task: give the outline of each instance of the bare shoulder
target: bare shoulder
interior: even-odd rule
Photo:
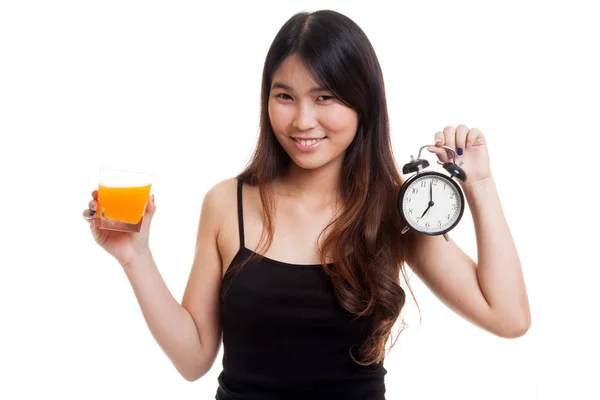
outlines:
[[[219,314],[220,291],[222,276],[222,257],[218,242],[218,236],[224,220],[230,212],[232,196],[235,202],[235,179],[227,179],[216,184],[205,194],[199,219],[195,252],[192,267],[182,301],[182,305],[190,314],[198,330],[204,355],[202,362],[197,367],[197,376],[202,376],[213,365],[219,349],[221,334]]]
[[[196,251],[193,268],[199,268],[203,265],[208,265],[216,267],[221,265],[222,260],[218,239],[220,233],[224,226],[227,226],[227,220],[230,216],[232,208],[236,199],[235,193],[236,193],[237,178],[230,178],[218,182],[207,191],[202,202],[201,210],[198,225],[196,244]],[[205,263],[206,258],[210,258],[210,262]]]
[[[227,178],[217,183],[207,191],[203,201],[210,202],[212,206],[218,206],[220,202],[231,202],[232,198],[231,193],[232,189],[234,194],[237,189],[237,178]],[[234,195],[233,200],[237,199]],[[216,207],[217,209],[220,207]]]
[[[206,193],[202,208],[201,218],[210,219],[218,251],[221,261],[222,274],[224,274],[240,246],[238,230],[238,219],[237,191],[238,179],[234,177],[220,181],[216,184]]]
[[[206,192],[203,203],[203,211],[209,211],[212,216],[222,217],[229,214],[231,204],[235,204],[237,197],[235,196],[237,188],[237,178],[228,178],[217,183]]]

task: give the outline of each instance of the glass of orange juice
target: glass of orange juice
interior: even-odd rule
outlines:
[[[102,167],[99,172],[98,203],[96,216],[99,228],[103,229],[128,232],[140,232],[143,216],[150,193],[153,178],[153,174],[112,168]]]

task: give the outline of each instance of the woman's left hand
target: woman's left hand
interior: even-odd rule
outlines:
[[[435,146],[431,146],[426,148],[431,152],[436,154],[441,162],[448,162],[453,160],[452,153],[440,146],[444,145],[453,148],[456,153],[456,164],[462,161],[463,163],[461,167],[464,171],[467,177],[466,182],[458,181],[467,186],[491,177],[489,157],[485,138],[482,132],[475,128],[470,129],[464,125],[458,125],[458,127],[448,126],[442,131],[435,133]]]

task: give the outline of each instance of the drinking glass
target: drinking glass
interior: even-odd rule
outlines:
[[[144,213],[150,194],[153,178],[153,174],[113,168],[102,167],[99,171],[98,202],[96,217],[100,229],[128,232],[140,232]]]

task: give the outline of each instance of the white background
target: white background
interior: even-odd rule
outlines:
[[[593,172],[598,147],[600,95],[598,48],[600,14],[589,1],[420,2],[279,1],[202,4],[198,2],[116,1],[1,1],[0,7],[0,399],[124,399],[135,398],[212,399],[216,390],[221,356],[207,375],[192,384],[181,378],[150,335],[127,279],[118,264],[95,244],[81,215],[97,182],[98,166],[107,165],[157,172],[154,192],[158,210],[153,222],[151,246],[162,275],[177,299],[181,299],[191,264],[202,196],[218,181],[234,176],[245,166],[257,140],[261,75],[265,54],[280,26],[297,11],[330,8],[346,14],[363,28],[376,50],[384,72],[395,153],[400,167],[443,126],[461,124],[482,129],[488,140],[492,169],[510,227],[519,250],[531,302],[533,323],[526,336],[513,340],[496,338],[460,318],[444,306],[414,277],[412,282],[423,317],[422,325],[410,294],[403,314],[408,326],[386,359],[388,399],[497,399],[600,398],[597,361],[600,356],[598,314],[598,196],[598,178]],[[475,259],[477,247],[469,212],[452,236]]]

